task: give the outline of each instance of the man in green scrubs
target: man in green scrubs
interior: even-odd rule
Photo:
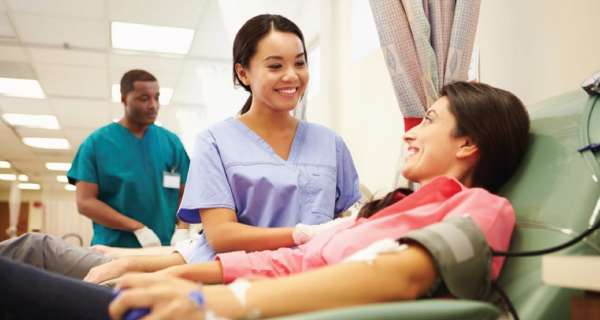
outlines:
[[[91,245],[100,244],[119,247],[144,247],[168,245],[172,242],[183,240],[188,236],[186,224],[177,221],[176,214],[186,181],[190,161],[178,136],[154,124],[159,110],[159,86],[155,77],[144,70],[131,70],[121,78],[121,100],[124,106],[124,117],[117,122],[98,129],[87,138],[80,147],[67,175],[70,183],[76,185],[76,198],[79,212],[93,220],[94,234]]]

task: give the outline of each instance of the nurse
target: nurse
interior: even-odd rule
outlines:
[[[73,161],[72,166],[67,175],[70,183],[77,186],[76,196],[78,211],[93,220],[94,234],[91,245],[99,244],[121,247],[146,247],[168,245],[173,241],[181,240],[181,236],[187,236],[187,225],[179,222],[181,229],[176,229],[176,212],[185,184],[190,161],[179,138],[174,134],[163,128],[154,125],[159,109],[159,86],[156,78],[151,74],[143,70],[131,70],[123,75],[121,82],[121,98],[124,108],[124,117],[117,122],[101,128],[90,135],[81,145]]]
[[[302,32],[294,23],[282,16],[265,14],[254,17],[245,23],[235,37],[233,48],[233,79],[235,85],[242,87],[251,94],[237,118],[229,118],[206,129],[197,136],[187,184],[178,216],[180,220],[190,223],[203,223],[204,231],[187,262],[203,262],[213,260],[216,253],[240,250],[248,251],[267,250],[297,245],[292,236],[293,226],[299,224],[315,225],[330,221],[354,204],[361,197],[358,177],[349,151],[341,137],[328,128],[296,119],[290,115],[304,95],[309,79],[306,50]]]

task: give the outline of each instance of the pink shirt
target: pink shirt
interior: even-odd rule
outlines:
[[[240,277],[255,276],[274,277],[296,273],[338,263],[345,258],[379,240],[385,238],[399,239],[412,230],[423,228],[449,218],[469,214],[482,230],[490,246],[495,250],[507,251],[515,220],[513,208],[506,199],[492,194],[482,188],[466,188],[456,180],[444,177],[439,177],[402,200],[382,210],[369,218],[344,222],[315,236],[311,241],[295,249],[281,248],[277,250],[248,253],[241,251],[219,254],[215,258],[220,260],[223,268],[223,282],[229,283]],[[497,279],[504,260],[503,257],[493,257],[492,278]]]

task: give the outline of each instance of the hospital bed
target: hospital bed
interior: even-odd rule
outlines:
[[[516,212],[517,222],[511,241],[510,250],[519,252],[543,249],[566,242],[587,229],[598,217],[600,204],[596,208],[600,195],[600,150],[577,151],[593,143],[600,143],[600,96],[587,93],[580,89],[528,107],[532,129],[528,151],[519,169],[507,184],[498,193],[509,199]],[[369,319],[378,320],[475,319],[480,320],[511,319],[506,314],[506,303],[495,293],[486,301],[477,301],[426,299],[410,302],[397,302],[309,313],[279,318],[281,320]],[[534,320],[570,319],[570,297],[582,295],[582,291],[542,284],[541,256],[529,257],[508,257],[497,283],[506,293],[521,319]],[[596,231],[582,242],[552,254],[557,255],[598,255],[600,251],[600,237]],[[565,272],[577,272],[577,270],[565,270]]]

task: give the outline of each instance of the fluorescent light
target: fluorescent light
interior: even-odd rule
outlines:
[[[18,177],[19,181],[25,182],[29,181],[29,179],[27,175],[21,174]]]
[[[121,120],[118,118],[113,118],[112,122],[113,121],[115,123],[119,122]]]
[[[38,190],[41,188],[39,184],[33,183],[19,183],[19,189],[32,190]]]
[[[10,168],[11,166],[9,162],[5,161],[0,161],[0,168]]]
[[[0,180],[11,181],[12,181],[16,180],[16,175],[14,174],[0,174]]]
[[[158,90],[160,90],[159,102],[161,106],[164,105],[168,105],[173,95],[174,90],[171,88],[164,88],[162,87]]]
[[[59,171],[68,171],[71,167],[71,163],[58,163],[48,162],[47,164],[46,162],[46,167],[48,170]]]
[[[34,128],[51,129],[59,129],[60,127],[56,117],[51,115],[37,115],[15,114],[7,113],[2,116],[10,125],[15,126],[22,126]]]
[[[112,101],[115,102],[121,102],[120,84],[113,84],[111,90]]]
[[[170,27],[163,27],[148,25],[118,22],[112,22],[111,26],[112,44],[113,48],[168,53],[183,54],[187,54],[190,48],[195,32],[193,29],[189,29]]]
[[[157,126],[162,127],[162,123],[160,121],[156,121],[153,123]]]
[[[28,137],[21,140],[28,146],[45,149],[69,149],[70,147],[68,142],[66,139],[56,138],[34,138]]]
[[[68,183],[68,177],[66,176],[57,176],[56,178],[58,182],[67,183]]]
[[[159,98],[159,102],[161,106],[164,106],[169,105],[171,99],[173,95],[174,90],[172,88],[160,87],[159,91],[160,93]],[[118,84],[113,84],[111,90],[112,101],[117,103],[121,102],[121,98],[120,85]]]
[[[0,78],[0,94],[5,94],[5,95],[21,97],[34,98],[44,98],[45,96],[41,87],[37,80],[23,79],[4,78]]]
[[[76,186],[68,184],[64,186],[65,190],[70,191],[74,191],[76,190]]]

